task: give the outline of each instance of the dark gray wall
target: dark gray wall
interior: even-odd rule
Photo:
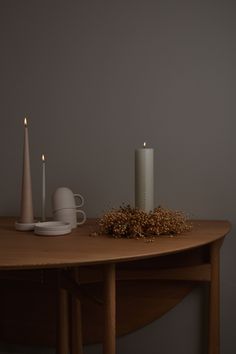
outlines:
[[[236,203],[235,188],[236,174],[235,153],[236,109],[235,100],[236,8],[234,0],[178,0],[66,1],[0,0],[0,92],[1,102],[0,106],[1,186],[0,215],[18,215],[20,195],[23,128],[22,118],[27,115],[30,121],[31,154],[34,200],[36,214],[40,215],[41,167],[40,156],[43,151],[47,158],[48,215],[50,215],[50,195],[58,186],[65,185],[83,194],[86,200],[86,210],[89,216],[97,216],[107,209],[125,202],[133,203],[134,193],[134,180],[133,161],[134,149],[145,141],[155,149],[156,204],[187,211],[193,218],[230,219],[234,227],[236,220]],[[160,320],[141,330],[118,341],[119,353],[202,354],[204,343],[204,315],[202,298],[205,289],[195,291],[177,307]],[[235,267],[235,235],[234,230],[224,243],[222,253],[222,354],[236,353],[235,330],[236,313],[235,306],[236,290]],[[85,353],[98,354],[98,347],[89,347]]]

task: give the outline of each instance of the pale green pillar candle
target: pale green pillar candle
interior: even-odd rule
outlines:
[[[148,213],[148,212],[153,211],[154,207],[154,149],[146,147],[146,143],[143,143],[143,148],[135,149],[135,207],[143,210]]]

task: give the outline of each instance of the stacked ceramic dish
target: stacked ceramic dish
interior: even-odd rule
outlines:
[[[63,235],[67,234],[71,232],[71,224],[67,222],[53,221],[49,221],[51,222],[40,222],[35,224],[34,233],[38,235],[45,236],[52,236]]]

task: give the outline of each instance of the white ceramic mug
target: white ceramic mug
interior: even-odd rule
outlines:
[[[59,221],[66,222],[70,223],[72,228],[76,228],[79,225],[81,225],[85,223],[86,219],[86,215],[84,211],[79,209],[73,208],[67,208],[63,209],[57,210],[53,212],[53,218],[55,221]]]
[[[75,195],[69,188],[65,187],[60,187],[53,193],[52,198],[52,206],[53,212],[63,209],[71,209],[80,207],[84,205],[84,200],[83,196],[77,193]]]

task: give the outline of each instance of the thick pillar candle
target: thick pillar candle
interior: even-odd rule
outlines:
[[[23,223],[34,223],[33,206],[32,196],[31,177],[30,163],[29,142],[27,119],[25,117],[24,122],[24,126],[25,130],[24,137],[23,163],[22,187],[21,202],[21,209],[20,222]]]
[[[144,143],[143,147],[135,150],[135,207],[143,210],[147,212],[153,211],[154,207],[154,149],[146,147],[146,143]]]
[[[46,203],[46,166],[46,162],[44,154],[42,154],[42,221],[45,221],[46,219],[46,213],[45,209]]]

